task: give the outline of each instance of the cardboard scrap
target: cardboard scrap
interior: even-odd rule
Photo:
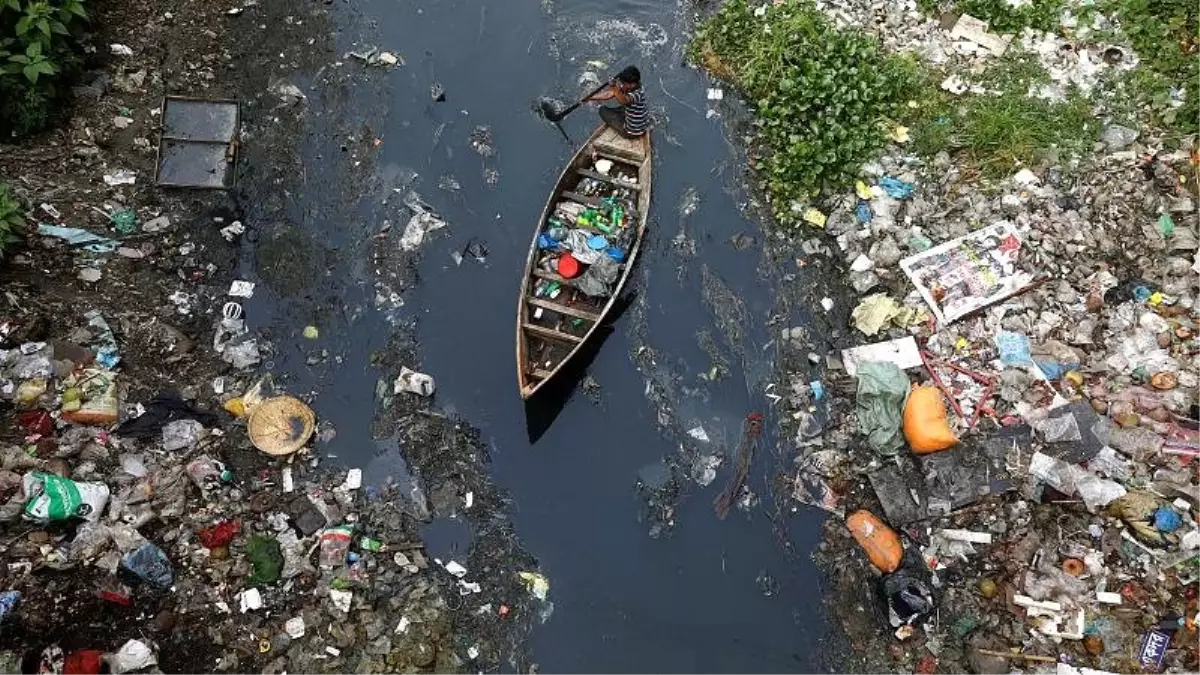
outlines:
[[[856,376],[859,363],[878,361],[892,363],[902,369],[914,368],[923,364],[915,339],[911,336],[905,337],[877,343],[863,345],[843,350],[841,354],[844,367],[850,376]]]
[[[990,32],[988,23],[967,14],[962,14],[951,30],[950,37],[954,39],[964,39],[983,47],[996,56],[1000,56],[1004,54],[1013,36],[1001,36]]]

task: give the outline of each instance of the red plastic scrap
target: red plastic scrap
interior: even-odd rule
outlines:
[[[40,436],[42,437],[51,435],[53,431],[53,419],[49,412],[42,410],[32,410],[24,412],[18,414],[17,419],[19,425],[24,429],[27,436]]]
[[[62,671],[63,675],[97,675],[102,672],[104,651],[100,650],[78,650],[67,655],[64,661]]]
[[[239,522],[235,521],[224,521],[213,526],[199,530],[198,535],[201,542],[205,548],[212,549],[227,546],[240,531],[241,527]]]
[[[96,595],[101,599],[116,604],[127,607],[133,604],[132,598],[127,588],[108,588],[97,591]]]
[[[914,673],[921,675],[934,675],[937,671],[937,658],[931,655],[925,655],[917,664]]]

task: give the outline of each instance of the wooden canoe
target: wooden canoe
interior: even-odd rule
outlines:
[[[628,280],[644,237],[650,203],[652,157],[649,133],[638,139],[628,139],[603,125],[595,131],[562,171],[541,215],[527,257],[517,311],[516,328],[516,350],[518,385],[522,399],[528,399],[565,367],[602,324]],[[562,244],[555,245],[550,234],[564,235],[576,229],[591,237],[604,236],[612,245],[598,254],[610,256],[591,265],[579,265],[583,273],[571,279],[563,278],[559,258],[565,254],[575,257],[567,236]],[[616,278],[605,285],[612,291],[588,296],[583,289],[596,290],[594,279]],[[597,257],[597,250],[581,251],[580,257]],[[614,203],[625,209],[624,219],[614,212]],[[582,221],[572,217],[583,209]],[[620,258],[619,269],[614,273],[614,263]],[[610,221],[620,219],[620,227]],[[588,243],[602,243],[597,238]]]

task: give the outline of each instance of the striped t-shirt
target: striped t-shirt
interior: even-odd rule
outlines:
[[[631,136],[639,136],[644,134],[648,125],[648,116],[644,90],[640,87],[624,94],[628,101],[624,106],[624,132]]]

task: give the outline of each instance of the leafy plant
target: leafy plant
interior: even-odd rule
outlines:
[[[36,84],[41,74],[52,75],[58,72],[57,66],[42,52],[42,42],[35,41],[28,45],[24,54],[14,54],[9,57],[9,63],[2,68],[5,74],[22,73],[31,84]]]
[[[839,188],[853,181],[859,169],[886,142],[886,122],[899,114],[907,100],[905,92],[916,79],[918,68],[910,59],[884,55],[874,39],[858,31],[837,29],[807,0],[753,8],[744,0],[729,0],[700,26],[689,48],[689,56],[714,75],[735,85],[755,107],[757,132],[751,161],[780,221],[796,221],[794,206],[811,200],[824,189]]]
[[[11,246],[22,240],[25,230],[25,222],[21,205],[18,199],[11,192],[7,184],[0,183],[0,260],[4,257]]]
[[[0,0],[0,135],[22,135],[39,130],[51,121],[54,105],[61,102],[66,89],[65,79],[73,73],[79,62],[79,47],[78,34],[88,17],[82,0]]]

